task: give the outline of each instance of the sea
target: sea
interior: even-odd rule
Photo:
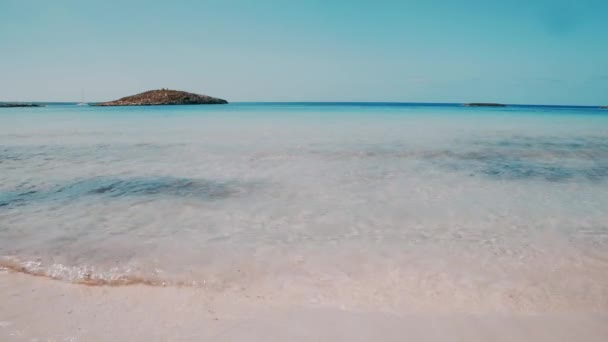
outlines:
[[[595,107],[544,106],[468,107],[457,104],[385,103],[239,103],[205,106],[103,107],[51,103],[41,108],[0,108],[0,267],[9,273],[23,273],[57,281],[93,286],[132,286],[193,287],[210,294],[263,298],[270,302],[300,302],[399,310],[403,308],[492,309],[531,312],[553,309],[605,310],[608,306],[608,111]]]

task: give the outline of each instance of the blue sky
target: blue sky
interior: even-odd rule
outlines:
[[[356,1],[267,1],[263,0],[173,1],[117,1],[109,0],[67,1],[0,0],[0,101],[78,101],[84,88],[87,101],[108,100],[150,89],[165,87],[192,91],[222,97],[232,101],[380,101],[447,102],[491,101],[510,103],[608,105],[608,1],[519,1]]]

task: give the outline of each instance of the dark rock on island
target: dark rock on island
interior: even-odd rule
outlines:
[[[473,107],[506,107],[506,105],[505,104],[493,103],[466,103],[468,104],[464,104],[464,106]]]
[[[205,104],[225,104],[229,103],[225,100],[205,95],[196,94],[182,91],[163,89],[151,90],[135,95],[122,98],[114,101],[92,104],[94,106],[137,106],[160,105],[182,105]]]
[[[8,108],[27,107],[44,107],[44,106],[39,104],[23,103],[0,103],[0,108]]]

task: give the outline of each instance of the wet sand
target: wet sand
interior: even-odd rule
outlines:
[[[154,287],[142,285],[113,287],[78,285],[6,271],[0,275],[0,340],[7,341],[381,341],[605,341],[608,337],[608,312],[565,311],[528,314],[486,312],[482,313],[452,312],[380,312],[342,309],[320,303],[313,305],[287,305],[269,302],[264,297],[240,298],[229,296],[211,296],[198,288]]]

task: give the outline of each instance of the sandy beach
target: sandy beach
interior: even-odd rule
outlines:
[[[153,287],[141,285],[118,287],[106,287],[77,285],[4,271],[0,275],[0,340],[5,341],[317,341],[489,341],[605,341],[608,334],[608,313],[576,311],[570,312],[551,312],[530,314],[445,312],[383,312],[348,310],[322,305],[281,305],[269,303],[263,298],[231,299],[220,296],[211,298],[202,291],[190,288]]]
[[[608,342],[608,91],[608,1],[537,0],[487,1],[340,1],[214,0],[197,1],[111,0],[0,0],[0,342],[120,342],[124,341],[347,342]]]

